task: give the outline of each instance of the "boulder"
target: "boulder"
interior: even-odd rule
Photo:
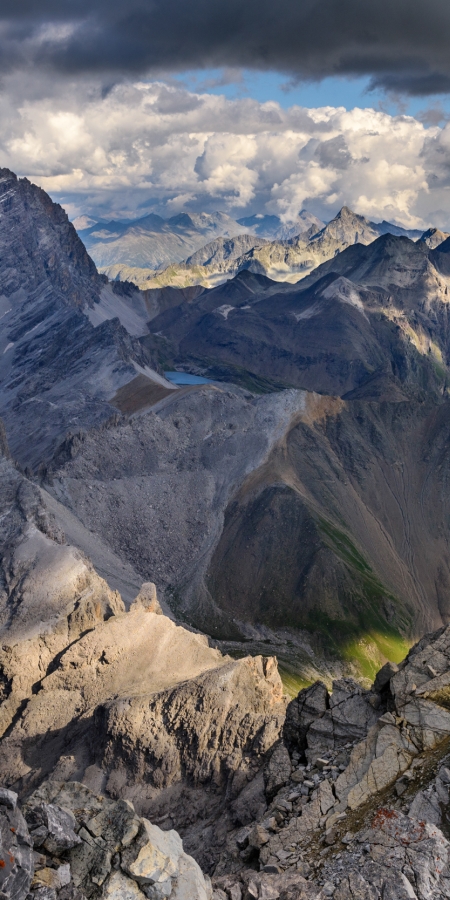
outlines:
[[[2,790],[0,794],[0,885],[1,897],[10,900],[24,900],[29,890],[34,869],[33,849],[26,822],[17,805],[17,796],[13,791]]]
[[[53,804],[42,803],[32,808],[28,807],[26,818],[34,847],[44,847],[50,853],[57,855],[75,846],[81,842],[75,831],[76,821],[74,816],[71,812]]]
[[[382,692],[389,684],[390,680],[398,671],[398,667],[395,663],[388,661],[384,665],[377,673],[373,686],[374,692]]]
[[[292,768],[290,757],[284,742],[279,742],[276,745],[264,770],[265,789],[266,797],[270,801],[284,785],[288,782],[291,774]]]

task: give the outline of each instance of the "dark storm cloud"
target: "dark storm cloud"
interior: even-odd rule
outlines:
[[[107,76],[175,71],[191,68],[231,66],[278,70],[295,79],[318,79],[332,75],[370,75],[374,86],[414,94],[446,93],[450,87],[450,0],[277,0],[126,0],[6,0],[2,0],[0,16],[0,64],[4,69],[31,64],[54,68],[68,74],[103,73]]]

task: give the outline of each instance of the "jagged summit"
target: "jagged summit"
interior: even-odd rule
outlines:
[[[319,242],[323,244],[330,240],[335,241],[339,241],[347,246],[356,243],[361,243],[365,244],[369,243],[377,238],[379,233],[374,225],[362,216],[355,213],[348,207],[344,206],[332,220],[317,234],[311,239],[311,243]]]
[[[52,201],[42,189],[30,183],[26,178],[20,179],[8,169],[0,169],[0,245],[1,249],[0,292],[8,298],[21,288],[33,294],[35,305],[42,298],[52,296],[53,300],[78,307],[93,303],[98,298],[104,279],[99,277],[95,266],[63,208]]]
[[[444,232],[436,228],[430,228],[421,235],[419,240],[425,242],[430,249],[434,249],[439,246],[450,237],[449,233]]]

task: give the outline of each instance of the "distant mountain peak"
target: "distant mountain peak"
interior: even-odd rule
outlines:
[[[335,217],[335,219],[342,218],[349,218],[353,219],[355,218],[360,219],[364,219],[364,221],[369,221],[359,214],[355,213],[349,206],[344,205],[340,210]]]
[[[444,232],[437,228],[431,227],[424,232],[419,239],[420,242],[424,242],[430,249],[434,249],[439,246],[443,244],[448,238],[450,236],[449,233]]]

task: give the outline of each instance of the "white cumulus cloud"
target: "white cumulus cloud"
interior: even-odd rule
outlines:
[[[410,227],[450,226],[450,125],[428,127],[412,117],[365,109],[280,107],[276,102],[261,103],[250,98],[231,100],[214,94],[189,92],[178,85],[155,82],[118,83],[103,91],[88,81],[25,83],[23,74],[4,79],[0,100],[0,164],[32,179],[62,203],[73,217],[80,213],[103,217],[136,216],[153,210],[168,216],[181,209],[202,210],[222,209],[237,216],[252,212],[271,212],[290,220],[303,206],[328,219],[344,204],[373,219],[389,219]]]

